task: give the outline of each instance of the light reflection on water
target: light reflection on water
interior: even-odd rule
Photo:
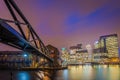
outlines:
[[[83,65],[85,66],[79,65],[81,66],[70,66],[69,65],[68,70],[64,70],[58,71],[56,76],[55,80],[120,80],[120,66],[118,65],[108,65],[110,66],[106,65],[93,65],[95,66],[87,65]],[[61,75],[62,74],[64,75]]]
[[[17,79],[18,80],[30,80],[30,74],[27,72],[24,71],[20,72],[16,75]]]
[[[55,73],[51,71],[53,73],[38,71],[13,71],[12,78],[11,75],[10,77],[11,73],[10,71],[0,71],[0,80],[2,79],[3,80],[120,80],[120,65],[93,65],[95,66],[89,65],[81,65],[77,66],[69,66],[68,69],[62,70],[60,70]],[[52,79],[49,78],[52,76]]]

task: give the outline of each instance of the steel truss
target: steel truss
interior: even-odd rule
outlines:
[[[4,0],[5,3],[13,19],[14,20],[1,19],[0,17],[0,41],[5,44],[9,45],[18,49],[32,53],[35,53],[36,55],[40,55],[44,57],[50,61],[54,61],[50,58],[49,53],[49,51],[45,46],[44,44],[35,31],[30,23],[27,19],[23,14],[21,10],[18,7],[14,1],[15,0]],[[16,30],[7,23],[13,23],[17,26],[18,30],[18,31]],[[23,28],[23,24],[27,30],[28,31],[24,31]],[[20,17],[22,19],[22,23],[20,19]]]

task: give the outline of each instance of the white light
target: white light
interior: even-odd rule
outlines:
[[[25,57],[27,57],[27,54],[22,55]]]
[[[95,41],[96,44],[98,44],[98,41]]]

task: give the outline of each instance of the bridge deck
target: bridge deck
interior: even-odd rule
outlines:
[[[9,45],[22,50],[32,53],[36,55],[42,56],[46,58],[48,60],[52,62],[54,61],[47,55],[43,53],[39,50],[33,45],[23,38],[23,35],[22,37],[20,33],[19,33],[8,24],[2,20],[0,20],[0,42],[1,42],[5,44]]]

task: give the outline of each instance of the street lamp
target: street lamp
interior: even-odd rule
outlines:
[[[29,55],[25,54],[22,56],[26,57]]]

